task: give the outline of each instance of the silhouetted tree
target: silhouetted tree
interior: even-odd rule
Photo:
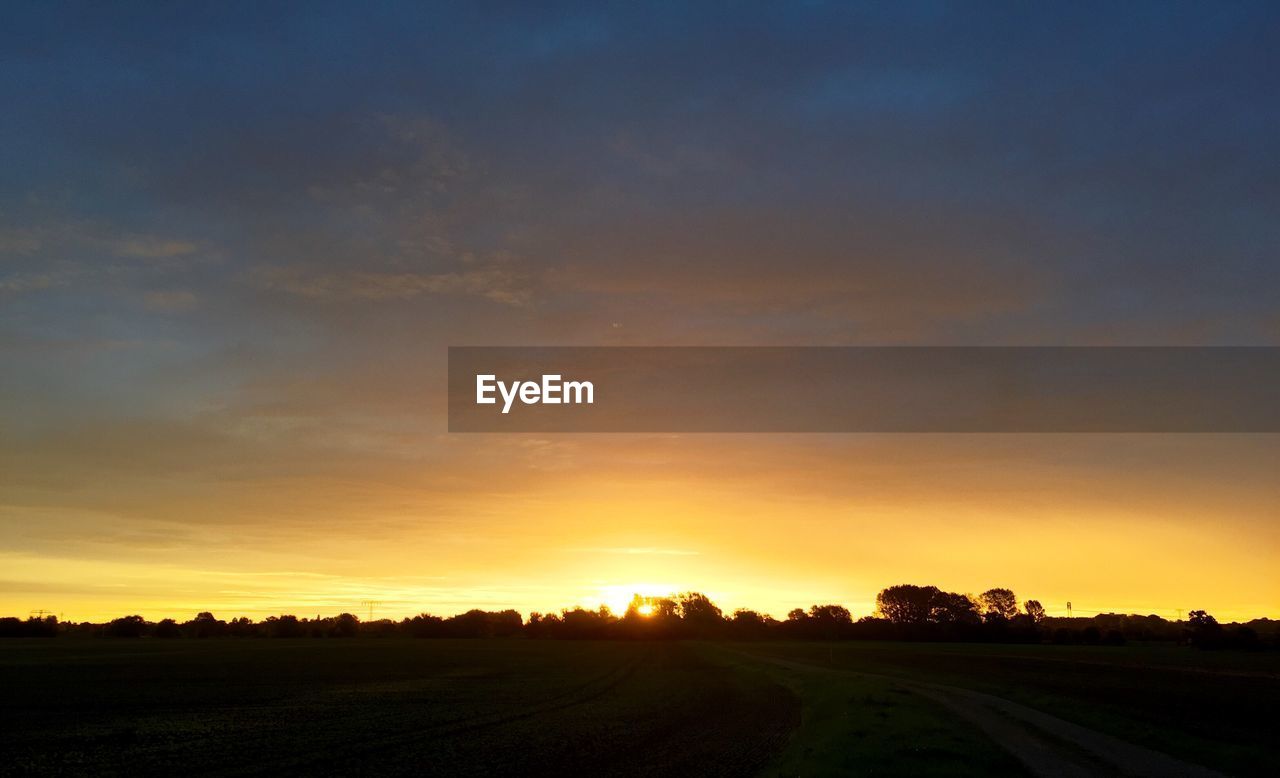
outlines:
[[[445,635],[450,637],[465,638],[507,637],[520,634],[523,628],[523,622],[518,612],[511,610],[496,612],[487,612],[476,608],[465,613],[445,619],[442,626]]]
[[[811,619],[828,623],[834,623],[843,624],[852,623],[852,619],[850,611],[842,605],[813,605],[809,610],[808,614]]]
[[[558,633],[561,623],[558,617],[554,614],[544,615],[538,612],[531,612],[525,627],[525,634],[532,638],[539,638],[558,637]]]
[[[1188,623],[1190,627],[1190,642],[1194,645],[1201,648],[1217,648],[1222,645],[1224,630],[1214,617],[1203,610],[1191,610],[1188,615]]]
[[[195,618],[183,625],[184,630],[188,635],[198,638],[209,638],[223,636],[226,631],[226,623],[218,619],[211,612],[199,612]]]
[[[708,625],[717,625],[724,619],[721,609],[704,594],[696,592],[687,592],[678,595],[676,599],[679,616],[688,623]]]
[[[900,627],[882,616],[865,616],[857,620],[850,631],[851,636],[861,639],[876,640],[886,640],[899,636]]]
[[[650,618],[657,622],[671,621],[680,618],[680,612],[679,605],[673,598],[661,597],[650,597],[645,599],[652,609]]]
[[[36,637],[45,638],[58,636],[59,622],[55,616],[48,616],[30,616],[25,621],[15,617],[8,617],[0,619],[0,637]]]
[[[729,621],[730,633],[736,639],[758,639],[767,637],[770,631],[777,626],[778,622],[770,617],[748,609],[737,609]]]
[[[165,618],[156,624],[153,633],[156,638],[166,639],[181,638],[181,631],[174,619],[170,618]]]
[[[673,598],[635,595],[617,626],[617,633],[621,636],[638,639],[650,639],[680,637],[685,631],[680,615],[680,604]]]
[[[264,625],[269,636],[275,638],[293,638],[305,636],[305,629],[303,623],[294,615],[269,616],[265,621]]]
[[[722,634],[726,624],[721,609],[704,594],[696,592],[686,592],[675,597],[680,621],[680,634],[687,637],[712,638]]]
[[[810,637],[817,637],[829,639],[834,639],[846,635],[852,623],[852,617],[847,608],[839,605],[814,605],[809,609],[807,625]]]
[[[929,620],[935,623],[947,625],[977,625],[981,620],[977,605],[971,597],[967,595],[942,591],[932,587],[925,587],[933,590],[930,605],[930,611]]]
[[[1156,615],[1108,613],[1085,618],[1049,617],[1037,600],[1026,600],[1024,613],[1017,613],[1012,591],[997,588],[984,593],[980,601],[969,595],[943,591],[935,586],[901,585],[886,588],[877,595],[878,615],[853,620],[847,608],[837,604],[790,610],[784,622],[748,609],[737,610],[730,619],[704,593],[688,592],[672,597],[635,597],[624,618],[616,618],[607,607],[566,609],[561,615],[532,613],[526,624],[515,610],[491,612],[476,609],[444,619],[426,613],[397,622],[386,619],[364,625],[350,612],[329,618],[301,619],[292,615],[271,616],[258,623],[242,616],[224,623],[205,611],[180,626],[168,618],[152,625],[136,614],[98,625],[89,622],[60,624],[55,617],[0,618],[0,637],[68,636],[157,637],[228,635],[238,637],[382,637],[389,636],[495,638],[518,636],[549,638],[736,638],[967,640],[1028,642],[1046,640],[1063,644],[1120,645],[1128,641],[1183,641],[1203,648],[1242,649],[1280,647],[1280,621],[1257,619],[1245,624],[1221,625],[1203,609],[1190,612],[1187,622],[1172,623]]]
[[[901,584],[886,588],[877,595],[877,611],[883,617],[896,624],[924,624],[930,620],[936,596],[939,590],[931,585],[923,587],[909,584]]]
[[[609,631],[617,621],[610,610],[606,606],[594,611],[578,607],[564,610],[560,619],[556,620],[554,616],[548,616],[549,624],[554,629],[558,628],[556,636],[578,639],[599,639],[607,637]]]
[[[146,625],[144,619],[139,615],[132,615],[111,620],[104,628],[104,636],[116,638],[137,638],[142,636],[145,631]]]
[[[255,623],[246,617],[237,617],[228,622],[226,629],[226,634],[235,637],[250,637],[261,636],[262,632],[261,626]]]
[[[329,636],[346,638],[350,637],[354,637],[358,634],[360,622],[356,616],[350,613],[343,613],[332,620],[328,632]]]
[[[989,620],[1000,620],[1007,621],[1012,619],[1018,612],[1016,596],[1012,590],[1001,588],[992,588],[980,595],[979,599],[984,609],[983,617]]]
[[[441,637],[443,633],[443,618],[424,613],[405,620],[404,625],[405,632],[413,637],[424,638]]]

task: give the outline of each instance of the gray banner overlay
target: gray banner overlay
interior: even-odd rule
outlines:
[[[449,430],[455,432],[1280,432],[1280,347],[450,347],[449,352]]]

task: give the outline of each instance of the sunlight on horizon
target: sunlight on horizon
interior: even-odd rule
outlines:
[[[633,597],[666,597],[697,590],[729,613],[744,607],[781,618],[791,609],[840,603],[860,617],[871,614],[877,591],[902,582],[966,593],[1005,586],[1063,616],[1067,600],[1078,610],[1156,613],[1168,617],[1199,607],[1227,620],[1280,615],[1280,585],[1272,570],[1280,538],[1275,522],[1274,449],[1255,439],[1220,435],[1181,440],[1115,436],[1098,439],[1064,436],[1041,442],[1020,438],[783,438],[570,439],[557,444],[557,455],[574,463],[568,476],[557,471],[510,491],[459,493],[444,514],[432,508],[422,487],[369,490],[360,506],[337,501],[320,511],[310,482],[291,483],[239,499],[234,516],[211,513],[198,532],[170,517],[204,509],[181,496],[153,502],[160,518],[71,511],[8,511],[32,536],[78,525],[113,527],[113,534],[63,531],[37,549],[0,551],[6,577],[0,607],[19,614],[42,610],[81,620],[139,615],[178,618],[208,610],[222,616],[369,614],[361,602],[377,601],[373,617],[402,618],[424,612],[447,616],[473,609],[552,613],[576,606],[624,614]],[[1110,457],[1126,466],[1098,471],[1093,463]],[[189,544],[199,545],[200,555],[178,553]]]
[[[677,593],[679,587],[669,584],[641,583],[610,585],[600,588],[597,594],[598,600],[597,605],[607,606],[612,614],[618,616],[625,614],[636,596],[644,598],[672,596]],[[652,606],[646,605],[648,612],[641,615],[649,615],[652,611]]]

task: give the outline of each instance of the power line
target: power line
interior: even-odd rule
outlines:
[[[1077,613],[1084,615],[1107,615],[1111,614],[1122,615],[1158,615],[1162,613],[1177,613],[1177,621],[1182,619],[1184,609],[1168,607],[1132,608],[1125,612],[1119,611],[1115,609],[1105,610],[1082,609],[1074,606],[1072,601],[1068,601],[1065,606],[1066,618],[1072,618]],[[1046,609],[1046,614],[1053,615],[1064,613],[1060,610]]]

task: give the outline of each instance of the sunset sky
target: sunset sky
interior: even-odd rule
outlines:
[[[445,429],[446,348],[451,345],[1280,345],[1280,8],[1272,3],[881,4],[556,6],[552,11],[510,6],[216,4],[13,6],[0,30],[0,377],[0,616],[46,610],[74,619],[342,613],[384,616],[626,603],[631,594],[702,590],[723,606],[773,612],[833,601],[866,616],[879,588],[909,581],[970,593],[1004,585],[1060,614],[1118,610],[1165,615],[1205,607],[1221,619],[1280,616],[1280,435],[461,435]]]

